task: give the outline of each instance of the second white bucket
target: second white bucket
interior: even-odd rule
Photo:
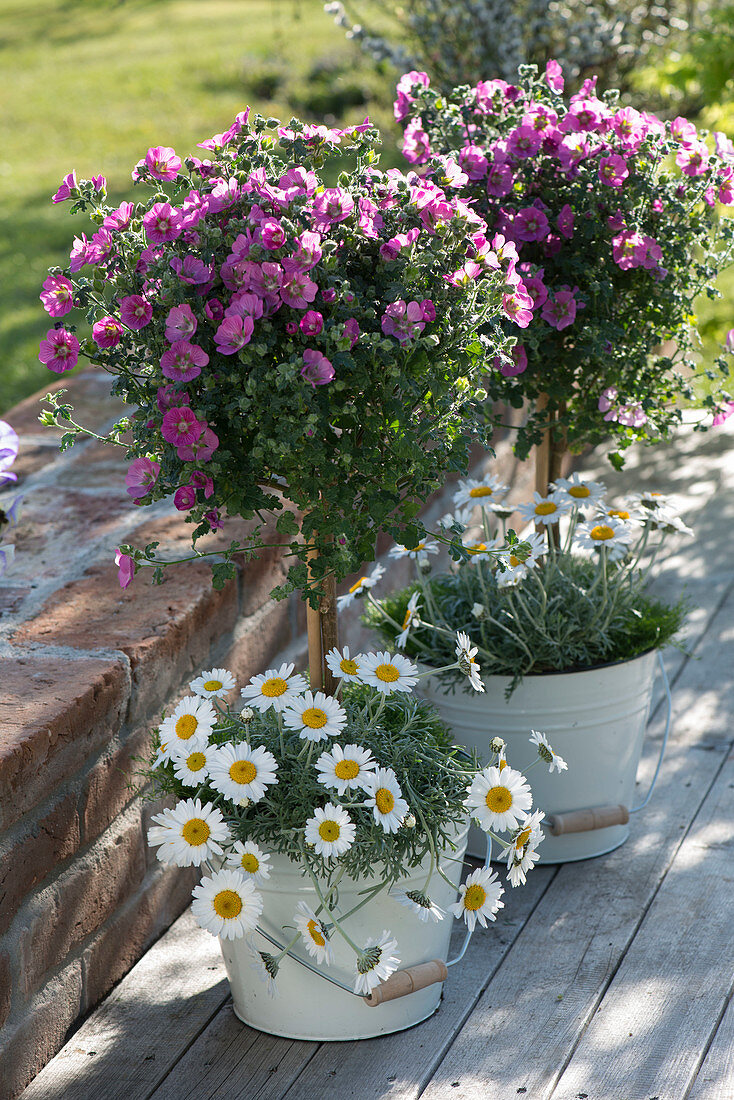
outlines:
[[[429,680],[422,693],[437,707],[457,743],[476,749],[482,762],[490,760],[489,741],[497,735],[506,741],[508,763],[526,774],[533,792],[533,805],[550,816],[598,806],[622,804],[630,810],[635,796],[635,780],[651,703],[657,651],[651,651],[631,660],[584,671],[525,676],[507,701],[504,695],[511,682],[510,677],[484,676],[486,693],[444,692],[440,684]],[[629,823],[555,837],[546,830],[545,839],[538,849],[541,863],[570,862],[604,854],[620,846],[629,836]],[[542,761],[526,771],[537,758],[537,749],[529,743],[531,729],[545,733],[551,745],[568,763],[568,771],[550,774]],[[484,856],[484,835],[475,825],[471,827],[468,846],[468,854]]]
[[[276,983],[279,996],[274,999],[253,968],[253,957],[244,940],[219,940],[231,988],[235,1014],[245,1023],[261,1031],[294,1039],[333,1041],[370,1038],[408,1028],[431,1016],[439,1006],[443,984],[435,983],[401,998],[370,1007],[363,998],[338,987],[286,955],[282,961]],[[456,850],[443,852],[441,868],[454,887],[435,873],[429,889],[431,898],[446,914],[442,921],[425,923],[388,893],[383,892],[348,919],[344,928],[358,946],[388,929],[397,941],[401,969],[436,959],[446,962],[454,919],[447,906],[456,901],[468,831],[465,827],[455,839]],[[271,879],[258,887],[265,900],[260,926],[281,945],[293,936],[296,905],[303,899],[314,911],[320,904],[312,884],[286,856],[271,855]],[[350,987],[354,982],[354,953],[335,932],[331,939],[335,960],[325,973]],[[346,878],[339,884],[339,911],[346,912],[363,900],[359,893],[379,881],[375,878],[358,882]],[[429,864],[427,860],[398,885],[402,891],[424,889]],[[277,955],[277,948],[257,931],[252,938],[255,949]],[[302,944],[296,943],[294,953],[314,964]]]

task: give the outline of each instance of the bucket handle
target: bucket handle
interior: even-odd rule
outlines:
[[[597,806],[548,816],[546,822],[549,832],[554,836],[589,831],[627,823],[631,814],[639,812],[648,804],[658,779],[671,727],[672,713],[672,699],[669,682],[660,650],[657,651],[657,659],[667,703],[666,723],[656,767],[650,786],[644,799],[637,807],[628,808],[623,805],[611,805]]]

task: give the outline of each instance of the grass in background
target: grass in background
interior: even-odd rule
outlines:
[[[130,170],[152,144],[171,145],[182,155],[194,150],[196,142],[222,130],[248,102],[257,111],[286,120],[293,116],[335,123],[360,121],[368,114],[381,128],[397,137],[392,117],[390,75],[377,73],[324,13],[322,0],[124,0],[0,0],[0,69],[4,75],[0,97],[5,136],[0,151],[0,413],[55,378],[37,360],[38,343],[50,325],[38,297],[48,266],[66,264],[74,232],[86,228],[87,218],[71,219],[64,208],[49,202],[62,177],[74,167],[79,177],[106,174],[111,202],[131,197]],[[384,166],[400,162],[395,145],[385,147]]]

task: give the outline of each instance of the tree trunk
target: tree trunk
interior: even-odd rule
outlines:
[[[325,659],[327,653],[333,648],[338,646],[338,628],[335,580],[332,575],[323,579],[323,594],[319,599],[318,606],[314,608],[309,602],[306,609],[309,670],[312,692],[323,691],[329,695],[336,695],[336,680],[326,664]],[[308,554],[311,562],[318,554],[314,548]]]
[[[537,399],[536,411],[546,413],[548,425],[544,431],[541,443],[536,446],[535,463],[535,489],[543,497],[549,496],[553,483],[562,476],[566,447],[566,433],[564,427],[557,422],[565,414],[565,403],[555,406],[549,403],[548,393],[541,393]],[[557,523],[547,526],[549,542],[559,545],[559,528]]]

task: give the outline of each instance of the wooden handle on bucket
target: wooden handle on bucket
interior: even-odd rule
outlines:
[[[596,830],[616,825],[626,824],[629,820],[629,812],[626,806],[620,804],[599,806],[563,813],[548,816],[545,823],[552,836]]]
[[[445,981],[448,975],[446,964],[441,960],[437,959],[397,971],[362,998],[368,1006],[375,1007],[381,1003],[402,997],[435,983]]]

